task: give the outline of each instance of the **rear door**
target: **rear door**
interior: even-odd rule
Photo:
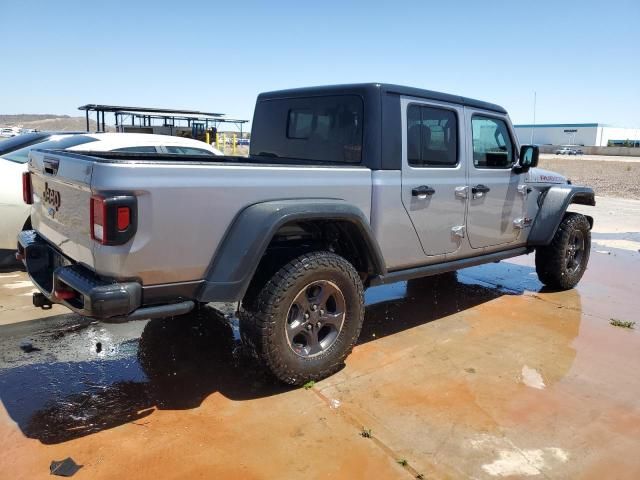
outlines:
[[[409,98],[403,98],[401,102],[403,150],[402,183],[402,202],[409,215],[420,240],[424,252],[428,257],[453,253],[460,248],[463,240],[466,208],[465,188],[466,184],[465,172],[463,132],[464,111],[462,107],[435,102]]]
[[[475,249],[513,243],[518,240],[524,212],[524,175],[514,173],[513,167],[517,160],[517,144],[507,116],[485,112],[465,107],[465,115],[469,134],[467,147],[471,155],[471,160],[468,165],[469,175],[469,203],[467,221],[468,236],[471,247]]]

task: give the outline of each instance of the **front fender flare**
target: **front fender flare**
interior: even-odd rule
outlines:
[[[204,302],[234,302],[242,299],[259,263],[276,231],[287,223],[299,220],[341,220],[353,223],[358,229],[367,247],[376,274],[384,274],[386,270],[381,252],[370,228],[368,219],[360,209],[342,200],[324,199],[294,199],[263,202],[252,205],[240,212],[226,234],[215,254],[198,295],[198,300]]]
[[[593,189],[588,187],[569,185],[550,186],[542,195],[540,208],[531,229],[528,239],[528,245],[533,246],[538,246],[550,244],[566,212],[569,205],[573,203],[586,205],[595,206],[595,195]],[[590,225],[593,226],[593,219],[589,218]]]

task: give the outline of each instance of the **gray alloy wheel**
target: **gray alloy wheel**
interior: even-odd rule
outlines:
[[[289,347],[298,355],[302,357],[314,357],[325,351],[332,346],[342,329],[345,317],[346,305],[343,293],[335,283],[327,280],[319,280],[309,284],[299,291],[289,308],[285,329]]]
[[[329,251],[312,251],[298,256],[280,267],[268,280],[261,282],[244,297],[239,313],[240,333],[245,344],[268,371],[286,384],[299,385],[325,378],[340,369],[359,336],[364,317],[364,290],[361,278],[355,268],[347,259]]]
[[[584,236],[581,230],[573,230],[569,238],[566,256],[566,268],[568,273],[575,274],[581,267],[583,256],[584,256],[585,246]]]

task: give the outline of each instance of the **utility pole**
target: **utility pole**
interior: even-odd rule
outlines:
[[[534,91],[533,113],[533,126],[531,130],[531,139],[530,144],[533,145],[534,143],[534,134],[536,123],[536,109],[537,93],[538,92]]]

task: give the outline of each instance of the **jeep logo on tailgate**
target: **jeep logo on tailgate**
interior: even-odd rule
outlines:
[[[57,212],[62,202],[61,201],[60,192],[50,188],[49,187],[47,182],[45,182],[45,188],[43,194],[43,203],[51,205]]]

